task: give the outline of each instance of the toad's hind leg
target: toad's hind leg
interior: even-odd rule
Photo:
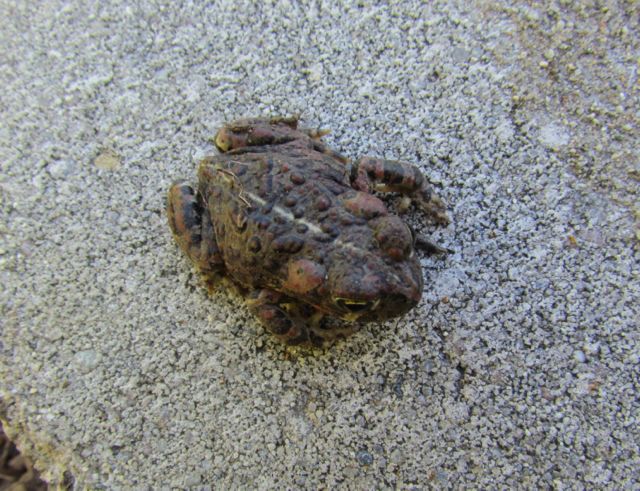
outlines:
[[[450,221],[446,213],[445,203],[436,195],[427,179],[418,168],[411,164],[403,162],[367,157],[363,157],[351,165],[350,178],[352,186],[356,189],[367,192],[373,189],[384,192],[397,192],[407,196],[414,200],[420,208],[437,222],[443,224],[448,224]]]
[[[201,196],[195,194],[193,188],[182,181],[177,181],[169,189],[167,204],[167,215],[170,227],[176,241],[180,247],[194,263],[205,278],[210,288],[224,275],[225,267],[215,236],[209,211],[202,201]]]

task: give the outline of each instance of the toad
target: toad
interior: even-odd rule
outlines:
[[[351,161],[321,141],[324,131],[299,128],[297,118],[243,119],[224,125],[213,139],[221,154],[204,158],[199,165],[197,189],[182,181],[175,182],[168,192],[167,215],[175,240],[201,273],[210,288],[226,278],[246,296],[249,307],[265,328],[287,344],[323,345],[323,341],[352,332],[359,323],[381,321],[403,315],[419,303],[423,288],[423,275],[416,248],[421,247],[429,253],[442,253],[444,249],[415,234],[399,216],[392,214],[374,192],[397,192],[407,197],[438,224],[449,223],[444,205],[420,170],[409,163],[366,157]]]

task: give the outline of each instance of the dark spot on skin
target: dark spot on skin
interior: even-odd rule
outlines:
[[[354,221],[354,217],[347,215],[343,215],[340,219],[340,223],[345,226],[348,226],[353,224],[355,220]]]
[[[390,183],[392,175],[393,176],[394,175],[391,170],[389,165],[385,165],[383,169],[383,172],[382,181],[386,183]]]
[[[330,207],[331,203],[331,201],[328,197],[324,196],[319,196],[316,201],[316,208],[321,211],[325,211],[326,210]]]
[[[290,176],[290,180],[295,184],[300,185],[305,183],[306,181],[305,177],[303,175],[296,173],[291,173]]]
[[[405,179],[406,174],[403,172],[401,173],[395,174],[390,181],[390,184],[395,185],[401,184]]]
[[[299,207],[295,209],[294,208],[293,214],[295,218],[300,218],[304,216],[305,212],[304,208],[300,207]]]
[[[248,249],[252,252],[259,252],[261,249],[261,242],[259,238],[255,236],[252,236],[249,240],[248,245]]]
[[[268,228],[271,223],[270,219],[267,217],[263,215],[258,215],[253,217],[253,220],[259,229],[263,230],[267,228]]]
[[[273,249],[278,252],[295,253],[301,250],[304,245],[304,241],[301,237],[294,235],[285,235],[276,238],[272,243]]]
[[[273,202],[268,202],[263,205],[261,210],[263,214],[268,214],[272,211],[274,204]]]
[[[289,196],[288,196],[284,199],[283,204],[287,207],[292,207],[296,205],[297,203],[297,199],[293,197]]]
[[[296,226],[296,231],[300,233],[305,233],[308,231],[308,227],[306,224],[302,223],[301,223]]]
[[[346,189],[345,186],[331,181],[327,181],[324,183],[327,189],[335,195],[339,195],[343,193]]]
[[[333,237],[337,237],[339,235],[339,231],[337,227],[336,227],[330,223],[323,223],[321,226],[322,231],[328,234]]]
[[[287,223],[286,225],[285,225],[281,223],[272,222],[269,227],[268,230],[274,237],[279,237],[289,232],[290,228]]]
[[[186,229],[197,227],[200,221],[200,217],[195,206],[187,206],[189,205],[181,207],[182,209],[178,211],[182,211],[182,226]]]

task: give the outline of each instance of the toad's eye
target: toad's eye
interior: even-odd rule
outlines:
[[[355,300],[343,298],[336,298],[335,301],[337,305],[341,308],[349,311],[353,313],[357,313],[362,312],[368,309],[374,305],[374,302],[368,301]]]

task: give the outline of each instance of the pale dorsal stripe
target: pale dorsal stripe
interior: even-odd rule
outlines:
[[[321,234],[325,234],[325,232],[317,225],[303,218],[296,218],[289,210],[277,205],[273,205],[273,211],[285,219],[293,223],[306,225],[312,233]],[[345,242],[337,238],[334,242],[335,245],[346,248],[350,250],[361,252],[366,252],[366,250],[352,243]],[[251,192],[244,191],[242,195],[247,197],[258,205],[263,206],[267,204],[266,200]]]

